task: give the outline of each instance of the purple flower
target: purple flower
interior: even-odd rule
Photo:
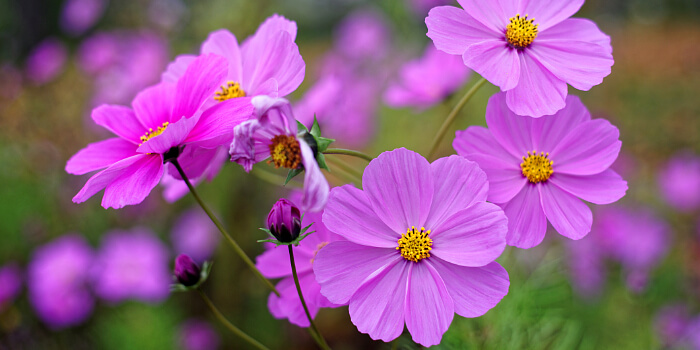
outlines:
[[[28,279],[27,284],[30,302],[40,319],[53,329],[60,329],[76,325],[85,321],[92,313],[94,305],[94,299],[88,288],[88,272],[93,263],[93,254],[92,250],[83,237],[76,234],[70,234],[57,239],[35,250],[28,268]]]
[[[267,227],[272,235],[280,242],[288,243],[293,241],[298,238],[302,227],[301,224],[301,215],[299,209],[289,200],[282,198],[281,197],[273,206],[267,217]]]
[[[281,98],[272,98],[263,95],[253,98],[252,103],[255,107],[256,118],[237,125],[234,129],[234,136],[229,152],[231,156],[231,161],[238,163],[248,172],[252,169],[253,165],[266,159],[271,158],[269,162],[278,168],[299,169],[303,168],[305,173],[302,209],[306,211],[321,211],[325,206],[329,191],[329,186],[316,161],[314,151],[302,135],[298,135],[297,124],[288,101]]]
[[[197,156],[197,148],[211,149],[230,141],[233,126],[249,118],[253,110],[249,99],[236,99],[222,102],[202,111],[203,104],[213,98],[216,89],[224,78],[226,73],[225,59],[215,55],[204,55],[194,60],[177,83],[162,83],[142,91],[132,102],[132,108],[104,104],[92,112],[94,122],[119,136],[91,144],[76,154],[67,162],[66,171],[79,176],[96,170],[105,169],[92,176],[73,200],[76,204],[83,202],[101,190],[106,189],[101,206],[117,208],[140,203],[159,182],[163,174],[166,160],[177,158],[188,176],[194,178],[200,176],[205,168]]]
[[[673,156],[658,174],[658,183],[663,197],[670,205],[678,210],[685,211],[691,211],[700,207],[700,158],[687,151],[683,151]]]
[[[507,241],[508,245],[529,249],[539,244],[544,238],[548,220],[561,235],[576,240],[585,236],[591,230],[592,212],[580,199],[597,204],[609,204],[621,198],[627,190],[627,183],[609,167],[616,159],[621,146],[618,129],[603,118],[592,120],[588,111],[576,96],[568,96],[566,107],[553,116],[548,116],[537,119],[515,115],[506,105],[506,93],[496,93],[487,103],[486,120],[489,130],[475,125],[457,133],[453,145],[458,154],[476,162],[487,174],[489,181],[489,201],[501,205],[509,219]]]
[[[455,55],[461,55],[465,64],[505,92],[507,105],[515,114],[536,117],[551,115],[564,108],[567,95],[567,83],[578,90],[588,90],[601,83],[604,77],[610,74],[613,61],[610,38],[599,30],[595,23],[586,19],[570,18],[583,4],[584,0],[563,1],[537,0],[522,2],[503,0],[484,1],[472,0],[457,0],[464,9],[448,6],[434,7],[426,19],[428,30],[427,36],[431,38],[439,50]]]
[[[691,320],[686,306],[681,304],[664,306],[657,314],[654,321],[654,325],[657,333],[661,339],[664,346],[671,347],[679,345],[684,341],[684,337],[688,329],[688,326]]]
[[[176,257],[175,263],[174,274],[177,280],[183,285],[188,287],[196,285],[200,281],[201,269],[188,255],[182,254]]]
[[[363,191],[347,185],[333,189],[322,220],[328,229],[348,240],[330,243],[317,254],[313,267],[323,295],[335,304],[349,304],[350,318],[359,331],[386,342],[396,338],[402,333],[405,323],[415,342],[425,346],[438,344],[451,323],[454,313],[467,317],[481,316],[496,305],[507,293],[509,285],[508,274],[495,260],[505,248],[507,221],[503,212],[497,205],[486,203],[488,188],[486,176],[476,164],[458,156],[439,159],[431,164],[416,153],[403,148],[380,154],[366,167],[363,177]]]
[[[201,264],[212,256],[219,242],[219,234],[216,228],[207,215],[199,208],[192,208],[181,214],[173,226],[171,237],[175,254],[187,254],[195,261]]]
[[[79,68],[90,74],[96,74],[104,70],[117,63],[122,47],[120,37],[114,33],[100,32],[89,37],[82,41],[77,53],[77,61]]]
[[[220,343],[220,340],[216,332],[208,322],[193,319],[185,322],[180,326],[179,342],[184,350],[214,350],[218,348]]]
[[[26,61],[25,72],[28,80],[38,85],[48,83],[64,70],[68,57],[68,50],[62,42],[54,38],[48,38],[39,43],[30,53]]]
[[[10,263],[0,268],[0,313],[17,297],[21,290],[23,281],[22,272],[18,264],[14,263]]]
[[[317,282],[312,268],[317,254],[320,250],[331,242],[343,240],[341,237],[329,231],[322,222],[322,212],[306,212],[301,225],[305,227],[313,223],[309,230],[314,232],[302,240],[300,244],[294,247],[295,262],[301,288],[311,316],[315,317],[320,308],[341,306],[332,303],[320,293],[320,286]],[[276,247],[270,243],[267,250],[256,259],[256,266],[266,278],[283,278],[276,286],[281,296],[277,297],[274,293],[270,293],[268,300],[268,307],[273,316],[279,319],[286,318],[292,323],[301,327],[309,327],[309,323],[298,295],[292,275],[291,266],[287,246]]]
[[[401,107],[412,106],[422,110],[438,103],[463,85],[469,77],[469,70],[464,66],[459,57],[447,54],[436,49],[433,45],[429,43],[422,58],[411,61],[404,65],[400,71],[398,80],[389,86],[384,94],[384,98],[387,104],[392,107]]]
[[[388,52],[390,45],[390,31],[386,20],[380,13],[370,10],[359,10],[350,14],[339,24],[335,34],[335,50],[341,53],[346,57],[355,60],[377,60],[383,58]]]
[[[134,299],[150,303],[159,303],[168,297],[171,280],[171,273],[169,269],[169,260],[167,248],[150,230],[136,228],[130,231],[122,231],[116,230],[106,234],[102,241],[95,267],[91,272],[93,277],[95,293],[104,300],[115,303],[128,299]]]
[[[61,13],[60,25],[63,30],[70,35],[75,36],[79,36],[91,28],[102,16],[107,6],[107,0],[69,0],[64,3]]]

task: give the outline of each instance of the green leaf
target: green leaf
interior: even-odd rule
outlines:
[[[314,121],[311,130],[309,131],[311,135],[315,137],[317,139],[320,137],[321,133],[320,127],[316,118],[316,115],[314,115]]]
[[[331,171],[327,165],[326,163],[324,154],[319,152],[316,157],[316,160],[318,164],[321,169],[324,169],[330,172]]]
[[[285,179],[284,185],[288,184],[288,183],[290,180],[303,172],[303,169],[290,169],[287,175],[286,181]]]

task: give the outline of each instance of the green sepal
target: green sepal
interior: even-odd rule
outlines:
[[[301,122],[297,120],[298,131],[297,133],[299,134],[303,132],[309,132],[308,128],[302,123]]]
[[[202,265],[199,282],[194,285],[189,287],[181,284],[182,283],[177,283],[171,284],[170,289],[171,292],[185,292],[198,289],[209,277],[214,262],[205,261]],[[178,280],[175,278],[176,282]]]
[[[290,169],[287,175],[287,177],[284,183],[284,185],[288,184],[289,181],[293,178],[300,174],[304,171],[303,167],[302,169]]]
[[[319,125],[315,113],[314,116],[314,122],[313,122],[311,130],[309,131],[311,135],[312,135],[316,138],[319,138],[321,134],[320,126]]]
[[[312,223],[307,226],[301,229],[299,237],[294,240],[290,242],[281,242],[277,240],[277,239],[273,237],[269,239],[259,240],[256,242],[261,243],[273,243],[277,246],[286,245],[292,245],[298,246],[302,240],[308,236],[317,231],[305,232],[314,224]],[[264,231],[271,234],[269,230],[270,229],[260,228],[260,230]],[[303,221],[303,215],[302,218]]]
[[[319,154],[327,150],[332,143],[336,141],[335,139],[332,139],[319,136],[320,137],[315,137],[317,144]]]
[[[327,165],[325,159],[325,157],[323,153],[319,152],[316,156],[316,160],[320,168],[323,169],[327,170],[329,172],[331,171]]]

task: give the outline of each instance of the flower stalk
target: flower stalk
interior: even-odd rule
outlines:
[[[197,288],[197,291],[201,297],[213,313],[222,324],[232,332],[256,348],[262,350],[270,350],[268,348],[241,330],[230,322],[218,309],[204,292]]]
[[[288,246],[292,271],[295,284],[303,307],[306,315],[310,323],[311,328],[310,332],[312,336],[316,341],[321,348],[325,350],[330,350],[330,348],[314,323],[309,311],[302,293],[296,269],[293,252],[293,248],[291,244]]]
[[[369,162],[373,160],[375,158],[368,155],[358,151],[338,148],[329,148],[322,152],[324,154],[331,154],[344,155],[351,156],[363,159]]]

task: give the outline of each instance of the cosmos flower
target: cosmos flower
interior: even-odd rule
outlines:
[[[489,201],[501,205],[509,219],[507,241],[508,245],[524,248],[531,248],[543,241],[548,220],[559,234],[576,240],[585,236],[591,230],[592,212],[580,199],[596,204],[609,204],[621,198],[627,190],[627,183],[609,167],[616,159],[620,149],[619,130],[604,119],[591,120],[589,112],[576,96],[568,96],[566,107],[555,115],[536,119],[516,115],[507,106],[506,93],[496,93],[488,102],[486,113],[487,129],[476,125],[457,133],[453,145],[458,154],[477,163],[487,174],[489,181]]]
[[[333,189],[322,219],[327,228],[347,240],[332,242],[318,252],[313,267],[323,295],[335,304],[349,304],[350,317],[360,332],[369,334],[371,338],[387,342],[399,336],[406,325],[415,342],[425,346],[438,344],[451,322],[455,313],[465,317],[481,316],[496,305],[507,293],[509,285],[508,273],[495,260],[505,248],[506,218],[499,206],[486,202],[488,187],[486,176],[475,163],[455,155],[437,160],[431,164],[417,153],[402,148],[381,154],[368,165],[363,176],[363,190],[347,185]]]
[[[107,0],[69,0],[63,3],[60,20],[60,25],[63,30],[70,35],[75,36],[79,36],[88,30],[101,18],[107,7]]]
[[[45,84],[51,81],[59,75],[64,70],[68,57],[68,50],[65,45],[59,40],[55,38],[48,38],[39,43],[28,55],[25,65],[25,73],[28,80],[37,85]]]
[[[214,350],[218,348],[221,341],[215,330],[208,322],[196,319],[186,320],[180,327],[179,336],[179,342],[183,350]]]
[[[329,185],[322,172],[315,158],[315,151],[306,139],[306,134],[298,134],[297,123],[292,112],[291,106],[287,100],[280,98],[272,98],[265,96],[258,96],[252,99],[252,103],[255,107],[255,118],[237,125],[234,129],[234,136],[229,152],[231,156],[231,161],[238,163],[249,173],[254,164],[271,158],[268,162],[272,164],[277,168],[298,169],[304,169],[304,191],[301,208],[305,211],[321,211],[325,206],[329,191]]]
[[[687,151],[682,151],[671,158],[660,170],[657,178],[662,197],[670,205],[674,208],[686,212],[691,211],[700,207],[700,158]]]
[[[207,215],[199,208],[191,208],[180,215],[173,225],[171,235],[171,239],[175,254],[185,254],[189,256],[195,261],[200,264],[211,258],[219,242],[220,235],[217,229]]]
[[[475,0],[458,0],[463,9],[450,6],[433,7],[426,19],[428,30],[427,36],[431,38],[439,50],[455,55],[461,55],[465,65],[472,69],[505,92],[507,105],[515,114],[536,117],[553,114],[564,107],[567,94],[567,84],[579,90],[588,90],[602,82],[603,78],[610,74],[613,61],[610,38],[599,30],[595,23],[587,19],[569,18],[583,5],[584,0],[559,1],[537,0],[526,2],[503,0],[482,1]]]
[[[205,102],[213,98],[215,90],[225,78],[226,70],[225,59],[214,54],[201,56],[194,60],[176,84],[162,83],[142,91],[132,102],[133,109],[121,106],[103,105],[93,111],[93,121],[119,136],[89,145],[75,155],[67,162],[66,171],[71,174],[80,175],[97,170],[104,169],[90,178],[73,200],[76,204],[83,202],[101,190],[105,189],[102,206],[117,208],[140,203],[160,181],[167,161],[177,159],[188,176],[194,178],[200,176],[205,168],[197,156],[198,146],[207,149],[215,148],[229,141],[233,126],[251,117],[253,108],[248,99],[235,99],[217,104],[203,111],[202,107]]]
[[[347,58],[356,61],[376,61],[385,57],[389,51],[391,39],[390,29],[387,21],[381,13],[367,9],[362,9],[353,12],[346,16],[338,26],[334,34],[334,50]]]

